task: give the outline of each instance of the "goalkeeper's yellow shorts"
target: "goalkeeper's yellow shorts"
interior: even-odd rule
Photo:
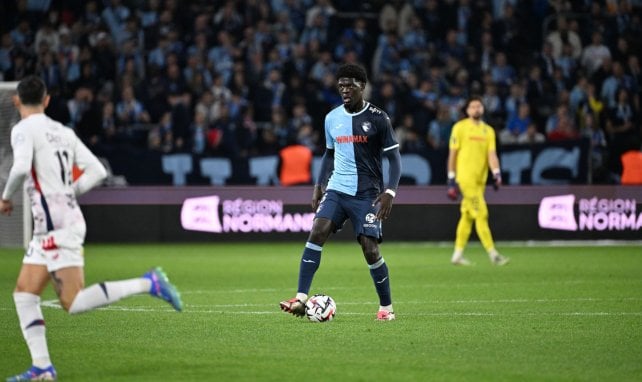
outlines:
[[[461,215],[468,214],[472,219],[483,218],[488,218],[488,210],[484,195],[485,188],[483,185],[475,184],[458,184],[463,198],[460,207]]]

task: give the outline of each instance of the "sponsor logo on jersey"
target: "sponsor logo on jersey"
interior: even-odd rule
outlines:
[[[368,136],[358,135],[352,135],[348,136],[339,136],[336,138],[336,142],[340,144],[345,143],[367,143],[368,141]]]
[[[372,106],[369,109],[370,112],[377,114],[381,114],[382,112],[382,111]]]

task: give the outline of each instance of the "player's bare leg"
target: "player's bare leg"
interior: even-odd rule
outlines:
[[[82,267],[69,267],[51,272],[51,276],[54,287],[59,297],[62,307],[71,314],[83,313],[101,306],[107,305],[136,294],[149,293],[153,296],[167,301],[178,311],[182,311],[182,303],[179,292],[169,281],[165,273],[159,268],[154,268],[141,277],[126,280],[99,282],[84,289],[84,275]]]
[[[15,290],[13,295],[21,329],[32,358],[32,367],[23,373],[9,378],[6,381],[16,381],[37,379],[42,380],[56,380],[56,372],[51,362],[47,345],[45,324],[40,305],[40,296],[49,281],[49,274],[45,265],[23,264],[17,281]]]

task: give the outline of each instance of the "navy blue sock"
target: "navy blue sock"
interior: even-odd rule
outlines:
[[[370,273],[374,283],[377,293],[379,297],[381,306],[387,306],[392,304],[391,297],[388,268],[383,258],[381,258],[378,262],[368,265],[370,269]]]
[[[318,268],[320,263],[322,247],[307,241],[302,256],[300,267],[298,287],[298,293],[308,294],[314,275]]]

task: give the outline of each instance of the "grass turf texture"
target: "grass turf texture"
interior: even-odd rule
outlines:
[[[176,314],[166,303],[141,294],[103,309],[72,317],[56,307],[50,286],[43,296],[50,352],[61,381],[279,381],[312,380],[362,381],[375,380],[406,381],[642,381],[642,254],[636,246],[590,247],[501,247],[512,263],[502,268],[492,267],[480,247],[472,244],[466,254],[478,265],[466,268],[449,265],[450,246],[385,242],[381,249],[390,269],[396,322],[374,322],[378,304],[375,291],[357,243],[328,243],[311,292],[329,294],[337,301],[338,311],[333,322],[317,324],[282,313],[277,302],[295,295],[302,243],[283,244],[91,245],[86,248],[86,284],[139,276],[151,265],[162,265],[184,296],[185,312]],[[5,378],[29,367],[30,359],[20,331],[11,295],[21,260],[21,250],[0,250],[0,370]]]

